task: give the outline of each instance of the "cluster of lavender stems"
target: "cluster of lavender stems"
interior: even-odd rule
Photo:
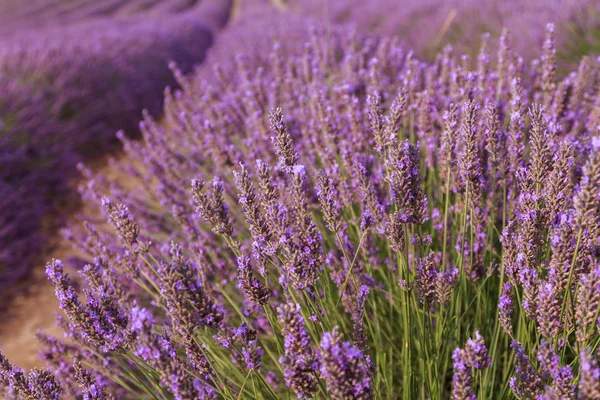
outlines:
[[[80,188],[83,200],[100,208],[106,222],[91,221],[70,227],[66,235],[87,258],[80,291],[61,262],[53,259],[46,268],[63,312],[58,321],[68,338],[64,341],[40,334],[47,370],[27,375],[2,358],[0,376],[8,393],[25,398],[45,389],[56,397],[172,399],[252,398],[403,399],[596,399],[600,392],[600,139],[600,66],[594,58],[584,57],[576,71],[563,77],[558,74],[553,25],[548,25],[540,59],[528,62],[512,49],[510,34],[505,31],[496,47],[487,36],[475,61],[461,56],[448,47],[427,64],[390,38],[364,35],[344,28],[310,29],[302,40],[271,43],[270,50],[246,55],[187,77],[177,74],[182,91],[166,91],[163,124],[144,114],[141,143],[120,136],[128,157],[116,166],[133,181],[125,184],[98,174]]]

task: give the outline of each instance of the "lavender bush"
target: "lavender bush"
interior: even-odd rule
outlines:
[[[483,1],[471,0],[420,0],[412,1],[374,0],[367,2],[361,1],[307,0],[289,2],[291,10],[313,16],[323,23],[347,24],[355,26],[361,31],[396,36],[420,56],[430,57],[438,52],[444,44],[451,43],[458,51],[474,55],[479,45],[478,41],[481,34],[488,31],[494,38],[500,37],[504,27],[519,33],[519,40],[513,42],[514,48],[528,61],[540,55],[538,45],[544,39],[546,22],[551,21],[561,28],[558,40],[565,54],[561,64],[566,65],[577,63],[582,54],[588,54],[593,48],[597,53],[600,49],[596,33],[600,24],[600,9],[597,0],[552,0],[544,1],[526,0]]]
[[[598,61],[585,57],[576,72],[558,79],[553,26],[548,27],[540,59],[528,64],[512,50],[509,34],[502,35],[494,54],[486,42],[476,60],[458,56],[448,47],[430,63],[421,62],[391,39],[364,37],[344,29],[314,30],[308,39],[274,44],[269,51],[238,58],[234,67],[216,67],[188,79],[177,73],[183,91],[166,92],[164,125],[146,114],[142,123],[143,144],[120,136],[130,160],[118,166],[137,183],[132,187],[82,169],[90,181],[80,190],[86,202],[97,203],[110,227],[94,220],[65,233],[89,258],[80,272],[85,288],[80,294],[60,260],[48,262],[47,271],[64,314],[58,320],[69,338],[65,341],[39,334],[48,368],[26,374],[1,357],[0,376],[9,393],[26,398],[136,398],[165,399],[310,398],[597,399],[600,395],[600,367],[598,363],[600,280],[600,109]]]
[[[137,130],[137,122],[143,109],[156,113],[161,112],[163,87],[176,84],[168,65],[170,61],[175,61],[183,72],[189,72],[195,64],[203,59],[217,29],[226,23],[231,7],[231,1],[205,0],[181,13],[161,13],[155,8],[127,17],[100,18],[91,11],[95,6],[82,4],[59,14],[60,7],[47,9],[33,4],[12,5],[0,19],[14,17],[5,29],[20,20],[24,26],[0,41],[0,223],[0,286],[5,286],[20,278],[29,268],[45,242],[41,240],[40,233],[45,226],[54,226],[60,218],[50,219],[48,214],[62,208],[60,203],[70,199],[69,179],[73,177],[74,166],[84,157],[98,156],[115,144],[114,133],[121,128],[134,135]],[[44,29],[34,29],[36,19],[28,17],[28,5],[51,26]],[[82,20],[68,23],[59,18],[67,16]],[[174,7],[179,2],[166,2]],[[78,17],[84,11],[91,14]]]

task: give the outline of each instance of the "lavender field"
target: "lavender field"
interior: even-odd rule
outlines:
[[[525,399],[600,399],[600,4],[595,1],[376,1],[309,0],[305,1],[141,0],[36,0],[29,3],[0,2],[0,287],[6,295],[4,325],[0,330],[0,393],[8,399]]]
[[[78,161],[101,155],[103,149],[114,148],[116,131],[121,129],[134,136],[143,108],[158,114],[162,106],[162,93],[166,85],[176,84],[168,62],[176,62],[183,71],[191,71],[194,65],[203,59],[217,32],[227,21],[232,5],[230,1],[204,0],[199,3],[171,1],[152,6],[141,1],[125,2],[104,2],[101,8],[97,2],[65,1],[27,3],[3,2],[0,14],[0,144],[0,247],[0,282],[12,283],[26,272],[46,240],[54,234],[46,226],[55,227],[59,219],[48,218],[48,213],[59,213],[70,198],[69,178],[77,175],[75,167]],[[117,11],[125,12],[128,8],[133,15],[120,15]]]

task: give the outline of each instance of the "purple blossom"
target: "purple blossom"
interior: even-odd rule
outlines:
[[[271,291],[258,281],[253,275],[250,263],[250,258],[246,257],[238,257],[238,286],[243,289],[247,296],[253,301],[260,305],[266,305],[271,295]]]
[[[372,397],[372,385],[368,367],[361,351],[347,342],[343,342],[343,338],[336,327],[332,332],[325,332],[322,337],[320,346],[321,350],[319,358],[321,363],[320,370],[321,374],[327,383],[327,389],[332,398],[341,400],[349,398],[360,399],[368,399]]]
[[[299,398],[311,397],[316,393],[318,382],[315,373],[319,367],[319,361],[312,346],[310,338],[305,327],[304,318],[302,317],[300,305],[292,303],[288,303],[279,307],[278,312],[278,318],[282,328],[282,333],[284,340],[284,354],[280,358],[280,362],[284,368],[284,376],[286,384],[289,387],[297,394]]]
[[[514,394],[519,398],[535,398],[537,394],[539,394],[542,388],[542,382],[539,373],[535,370],[523,348],[519,342],[514,341],[510,344],[516,356],[516,377],[511,377],[510,386]]]
[[[580,354],[580,372],[579,389],[578,393],[581,400],[591,400],[600,397],[600,368],[597,362],[587,349]]]
[[[452,358],[454,371],[453,377],[452,400],[472,400],[476,399],[473,383],[472,369],[481,370],[488,368],[491,364],[483,338],[478,331],[475,334],[475,339],[469,338],[464,348],[455,348]]]
[[[510,283],[506,283],[503,287],[501,296],[499,300],[498,306],[499,310],[499,321],[502,328],[507,334],[511,334],[513,330],[512,321],[512,314],[514,307],[512,296],[512,286]]]

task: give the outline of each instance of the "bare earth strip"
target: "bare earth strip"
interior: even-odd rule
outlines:
[[[55,316],[59,311],[53,288],[45,277],[45,270],[42,264],[32,271],[28,280],[19,283],[13,290],[17,293],[12,297],[11,302],[4,315],[0,316],[0,348],[5,356],[18,366],[28,370],[35,367],[43,367],[45,363],[37,357],[40,347],[35,337],[40,330],[57,337],[62,338],[62,330],[55,325]],[[69,242],[62,238],[61,232],[57,232],[55,242],[45,258],[49,260],[56,258],[66,261],[77,254]],[[97,165],[93,170],[107,177],[113,178],[118,176],[119,181],[126,184],[127,177],[119,173],[116,168],[104,160]],[[66,226],[81,223],[83,214],[88,218],[97,218],[96,210],[83,207],[71,216],[71,221],[67,222]]]

